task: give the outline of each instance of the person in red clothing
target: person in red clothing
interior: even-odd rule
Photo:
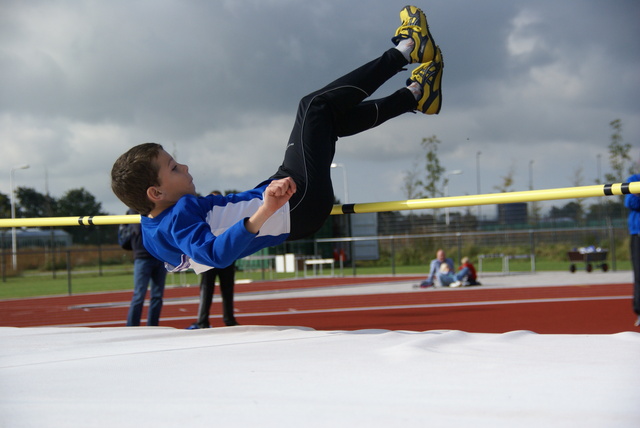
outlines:
[[[461,265],[458,270],[462,270],[466,267],[468,271],[466,281],[466,285],[469,286],[478,285],[482,285],[477,279],[477,274],[475,268],[471,262],[470,264],[468,256],[461,259]]]

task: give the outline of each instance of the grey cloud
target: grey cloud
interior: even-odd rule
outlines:
[[[319,2],[242,0],[209,2],[148,0],[95,2],[69,1],[4,1],[0,17],[0,134],[13,148],[0,163],[0,172],[26,159],[35,165],[55,159],[57,167],[49,166],[52,186],[62,187],[75,181],[74,162],[108,174],[110,164],[125,147],[144,141],[157,141],[170,148],[175,144],[183,158],[202,174],[205,188],[212,181],[229,188],[250,186],[276,167],[275,163],[261,166],[262,159],[280,160],[279,141],[285,141],[300,97],[388,49],[403,2],[381,0],[350,2],[328,0]],[[443,141],[442,160],[447,168],[474,170],[474,153],[482,150],[485,161],[506,149],[522,158],[538,156],[550,147],[583,147],[579,157],[605,153],[611,119],[622,118],[626,140],[637,144],[640,128],[636,120],[640,106],[640,31],[636,22],[640,9],[637,1],[466,1],[421,3],[427,13],[433,34],[445,53],[444,107],[440,117],[405,116],[366,134],[346,140],[337,153],[342,162],[352,162],[353,185],[375,169],[393,177],[404,161],[407,170],[421,154],[420,139],[435,134]],[[201,152],[236,154],[224,146],[242,137],[242,147],[253,146],[250,172],[236,187],[231,183],[244,171],[230,158],[215,167],[199,164]],[[385,199],[401,199],[401,190],[370,176],[367,186],[351,190],[369,200],[385,195]],[[108,189],[107,180],[87,177],[82,182],[114,211],[121,210]],[[549,188],[567,179],[554,171],[558,157],[570,164],[570,153],[535,160],[539,172],[548,165]],[[380,89],[381,96],[403,86],[408,73],[400,73]],[[78,145],[81,138],[87,145],[112,143],[106,148],[64,156]],[[482,181],[496,183],[503,172],[493,168]],[[468,144],[469,159],[457,157],[461,144]],[[20,175],[23,180],[36,175],[33,169]],[[8,193],[7,184],[0,181],[0,191]],[[32,185],[42,188],[40,177]]]

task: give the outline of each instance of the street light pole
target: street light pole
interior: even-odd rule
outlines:
[[[530,203],[530,219],[529,221],[530,223],[532,218],[535,223],[537,223],[537,204],[535,201]],[[529,190],[533,190],[534,187],[533,182],[533,168],[534,160],[530,160],[529,163]]]
[[[601,154],[597,154],[597,183],[600,184],[604,182],[601,179]],[[598,220],[602,223],[604,211],[603,199],[605,198],[598,198],[599,200]]]
[[[346,166],[340,163],[333,163],[329,166],[332,168],[341,168],[343,173],[343,181],[344,201],[345,205],[349,201],[348,192],[348,186]],[[345,258],[343,244],[339,244],[341,248],[339,253],[339,266],[341,274],[342,274],[344,268],[344,264]],[[345,215],[345,221],[346,235],[349,236],[351,235],[351,228],[350,215]],[[347,244],[352,258],[354,254],[353,242],[350,242]],[[355,276],[355,262],[353,265],[354,273]]]
[[[18,166],[11,168],[10,173],[10,181],[11,203],[11,218],[15,220],[15,200],[14,177],[14,173],[16,170],[29,168],[29,164],[23,164]],[[14,272],[17,268],[17,250],[16,235],[16,231],[15,227],[12,227],[12,263]]]
[[[477,151],[476,156],[476,164],[477,186],[477,194],[479,195],[481,194],[481,190],[480,167],[480,159],[481,151]],[[477,205],[477,215],[478,225],[480,224],[481,212],[481,205]]]
[[[449,181],[448,177],[452,175],[459,175],[463,173],[463,171],[461,170],[455,170],[446,174],[447,178],[445,186],[445,197],[449,197],[448,186],[448,181]],[[449,226],[450,222],[449,211],[449,207],[446,207],[445,210],[446,225]]]
[[[529,190],[533,190],[533,166],[534,160],[530,160],[529,165]]]
[[[343,182],[344,200],[345,198],[344,203],[349,203],[348,192],[348,187],[346,165],[339,163],[332,163],[330,168],[341,168],[343,173]]]

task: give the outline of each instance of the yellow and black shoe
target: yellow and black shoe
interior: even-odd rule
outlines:
[[[442,101],[442,94],[441,83],[444,64],[440,48],[436,46],[436,51],[434,60],[428,63],[423,64],[417,67],[413,72],[411,76],[407,81],[407,86],[415,82],[422,88],[422,95],[418,102],[417,110],[429,115],[437,114],[440,112]]]
[[[400,13],[401,24],[391,41],[396,45],[403,39],[411,38],[415,44],[410,56],[410,63],[427,63],[434,59],[436,46],[429,31],[426,15],[418,8],[414,6],[405,6]]]

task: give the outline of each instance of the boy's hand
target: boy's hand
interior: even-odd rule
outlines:
[[[296,185],[294,181],[290,176],[282,179],[272,181],[266,189],[265,194],[264,205],[274,212],[283,206],[291,197],[296,191]]]
[[[251,233],[258,233],[262,226],[268,219],[272,215],[279,209],[288,202],[291,197],[296,191],[296,184],[292,178],[287,177],[282,179],[272,181],[265,190],[264,197],[264,204],[249,218],[245,220],[245,228]]]

